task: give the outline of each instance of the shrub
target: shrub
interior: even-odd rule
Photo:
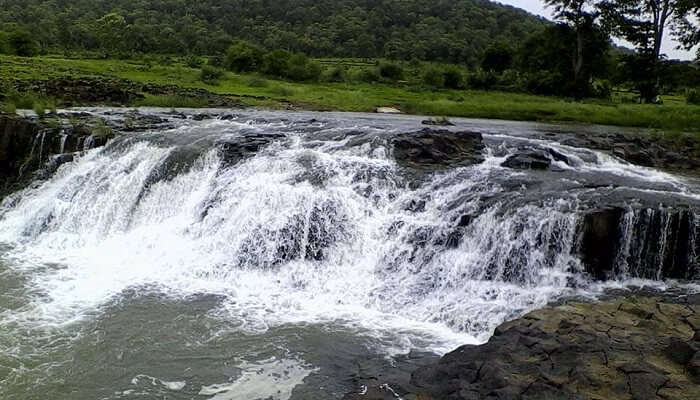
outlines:
[[[263,65],[262,72],[268,75],[279,77],[285,77],[289,68],[290,57],[292,56],[290,52],[283,50],[274,50],[265,55],[262,62]]]
[[[562,86],[563,79],[559,73],[547,71],[540,71],[540,72],[529,74],[526,78],[526,90],[533,94],[550,95],[559,94],[565,90]]]
[[[369,83],[373,83],[377,82],[381,79],[379,74],[375,68],[364,68],[356,71],[353,75],[354,80],[361,82]]]
[[[443,77],[444,83],[444,87],[451,89],[460,89],[464,88],[464,78],[461,70],[453,66],[449,66],[444,70]]]
[[[607,99],[611,99],[613,90],[611,83],[605,79],[601,81],[597,81],[593,83],[591,90],[591,95],[598,98]]]
[[[11,33],[10,34],[7,39],[11,52],[15,55],[22,57],[33,57],[39,54],[39,45],[27,31],[18,30]]]
[[[322,79],[327,82],[344,82],[347,80],[347,76],[345,68],[338,66],[340,67],[334,67],[324,72]]]
[[[497,74],[491,71],[485,71],[481,69],[476,70],[468,75],[467,82],[469,87],[475,89],[488,90],[493,88],[498,82],[498,78]]]
[[[201,70],[199,75],[199,79],[203,82],[212,85],[218,85],[218,81],[223,77],[224,73],[225,72],[220,69],[208,65],[204,65]]]
[[[423,82],[427,85],[433,87],[440,88],[444,87],[445,83],[445,75],[441,69],[434,67],[430,67],[424,72],[423,77]]]
[[[258,47],[248,42],[242,41],[238,41],[229,46],[227,51],[224,63],[225,67],[230,70],[236,72],[249,72],[259,70],[263,63],[263,56],[264,52]]]
[[[187,56],[184,60],[185,65],[186,65],[191,68],[201,68],[204,63],[204,61],[201,57],[193,55],[189,55],[191,56]]]
[[[316,80],[319,78],[322,69],[319,63],[308,59],[309,58],[302,54],[292,54],[288,60],[288,68],[282,75],[282,76],[295,81],[303,81]]]
[[[510,91],[520,91],[524,90],[521,74],[516,70],[509,69],[504,71],[499,77],[498,80],[499,80],[498,85],[499,89]]]
[[[402,67],[396,64],[390,63],[382,63],[379,67],[379,73],[381,77],[386,79],[393,80],[399,80],[403,78],[404,71]]]
[[[687,104],[696,105],[700,105],[700,91],[695,89],[691,89],[693,90],[688,90],[686,94],[686,100]]]

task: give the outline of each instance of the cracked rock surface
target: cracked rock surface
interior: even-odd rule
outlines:
[[[464,346],[444,356],[438,363],[420,368],[412,374],[411,383],[419,389],[408,397],[424,399],[651,399],[700,400],[700,295],[670,296],[642,296],[615,298],[593,303],[568,301],[546,309],[535,311],[521,318],[499,326],[488,343],[479,346],[471,345]]]

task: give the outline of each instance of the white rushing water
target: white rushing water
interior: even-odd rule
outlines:
[[[274,133],[284,129],[286,136],[234,165],[228,165],[215,145],[199,153],[195,162],[166,177],[161,168],[180,149],[179,144],[166,144],[153,140],[124,141],[106,148],[88,151],[73,163],[62,166],[52,178],[8,200],[0,208],[0,241],[11,245],[7,261],[30,276],[37,306],[32,315],[44,323],[62,325],[83,317],[130,288],[142,293],[158,292],[177,297],[201,294],[220,294],[227,299],[218,314],[223,318],[240,320],[243,331],[258,332],[287,323],[336,322],[381,336],[390,332],[403,338],[387,348],[398,353],[416,347],[445,352],[460,344],[484,341],[498,324],[565,294],[586,293],[581,263],[575,252],[579,219],[576,195],[534,202],[519,202],[519,187],[506,187],[511,177],[528,178],[500,166],[506,155],[492,149],[483,164],[439,172],[413,188],[392,157],[390,148],[376,140],[352,145],[352,138],[322,141],[283,122],[206,121],[165,132],[174,137],[209,137],[237,138],[243,132]],[[654,182],[664,178],[658,172],[635,169],[602,155],[597,162],[577,158],[584,169]],[[316,131],[330,133],[374,128],[315,124]],[[471,213],[475,217],[459,236],[453,236],[459,216]],[[216,395],[221,387],[208,387],[201,390]],[[306,372],[300,366],[293,379]]]

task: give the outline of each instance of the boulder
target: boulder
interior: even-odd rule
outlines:
[[[484,148],[483,139],[481,133],[462,131],[464,132],[453,132],[446,130],[434,130],[427,128],[418,132],[399,135],[392,139],[394,157],[399,164],[405,167],[422,170],[429,170],[471,165],[481,163],[484,159],[482,155]]]
[[[501,165],[507,168],[523,170],[546,170],[550,168],[552,161],[548,153],[540,150],[531,150],[529,151],[513,155],[507,158]]]

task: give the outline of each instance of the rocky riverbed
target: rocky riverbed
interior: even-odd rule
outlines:
[[[528,314],[521,318],[500,325],[486,344],[463,346],[446,355],[436,363],[418,368],[407,381],[385,379],[381,385],[372,385],[372,379],[358,380],[362,389],[357,393],[347,395],[346,399],[386,400],[401,397],[405,399],[562,399],[620,399],[649,400],[653,399],[696,400],[700,392],[700,294],[667,294],[657,291],[634,290],[630,291],[614,291],[601,301],[569,300]]]

